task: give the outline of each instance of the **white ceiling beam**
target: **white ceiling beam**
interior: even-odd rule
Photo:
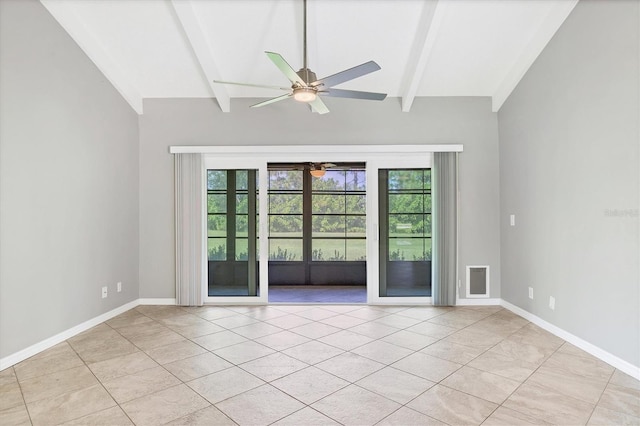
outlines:
[[[563,23],[569,15],[578,2],[578,0],[565,0],[563,1],[557,1],[541,25],[512,66],[492,96],[492,112],[498,112],[501,107],[534,62]]]
[[[137,114],[143,114],[143,100],[139,91],[131,82],[123,70],[104,49],[98,40],[88,28],[82,20],[75,12],[69,3],[55,0],[40,0],[43,5],[66,31],[81,49],[97,67],[114,87],[123,97]]]
[[[171,3],[175,11],[179,21],[188,39],[197,60],[207,80],[207,84],[223,112],[230,112],[230,97],[225,87],[221,84],[214,84],[213,80],[222,80],[212,48],[204,33],[200,22],[193,8],[192,2],[187,0],[172,0]]]
[[[437,36],[438,30],[444,14],[444,8],[445,0],[429,0],[424,3],[422,13],[418,25],[414,42],[405,71],[404,83],[402,91],[402,112],[409,112],[424,74],[427,65]]]

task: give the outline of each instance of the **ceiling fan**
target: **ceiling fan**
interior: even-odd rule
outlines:
[[[303,68],[296,72],[285,60],[280,54],[269,51],[265,52],[269,58],[291,82],[291,88],[213,80],[214,83],[227,84],[283,90],[289,91],[289,93],[252,105],[252,107],[261,107],[290,98],[309,104],[312,111],[320,114],[324,114],[330,111],[318,95],[324,96],[381,101],[386,98],[386,94],[380,93],[358,91],[332,88],[335,86],[381,69],[379,65],[373,61],[367,62],[324,78],[317,79],[316,74],[308,68],[307,47],[307,0],[303,0]]]
[[[330,163],[310,163],[309,166],[309,173],[314,177],[321,177],[325,175],[326,171],[326,169],[336,167],[336,164]]]

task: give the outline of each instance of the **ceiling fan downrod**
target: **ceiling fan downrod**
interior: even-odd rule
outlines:
[[[304,82],[308,85],[317,80],[315,73],[311,71],[308,67],[307,38],[307,0],[303,0],[303,67],[297,73]],[[293,96],[295,100],[306,103],[314,101],[317,95],[318,89],[314,87],[295,87],[295,84],[293,88]]]
[[[303,69],[308,70],[307,42],[307,0],[303,0]],[[311,81],[306,80],[307,84]]]
[[[303,66],[297,73],[304,82],[308,85],[313,82],[317,80],[316,75],[308,67],[308,61],[307,38],[307,0],[303,0]]]

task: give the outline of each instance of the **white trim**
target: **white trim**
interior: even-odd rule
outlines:
[[[138,299],[139,305],[176,305],[176,298],[140,298],[142,299]]]
[[[578,0],[555,1],[555,4],[527,45],[510,69],[494,92],[492,98],[492,112],[498,112],[504,103],[555,34],[569,15],[578,2]]]
[[[259,230],[260,242],[260,279],[259,296],[245,296],[235,297],[221,296],[204,298],[204,303],[237,304],[268,304],[268,177],[267,166],[270,161],[287,162],[324,161],[365,161],[367,178],[367,302],[371,304],[396,304],[401,303],[422,304],[431,304],[431,298],[379,297],[378,284],[378,219],[377,176],[379,168],[432,168],[433,159],[432,153],[443,147],[449,151],[458,152],[462,150],[462,145],[400,145],[396,146],[362,145],[280,146],[213,146],[185,147],[175,146],[170,149],[171,153],[198,152],[205,152],[204,163],[206,169],[258,169],[260,178],[259,188],[260,222]]]
[[[362,158],[377,154],[413,154],[439,152],[463,152],[463,144],[430,144],[428,145],[306,145],[302,146],[296,145],[240,146],[170,146],[169,152],[173,154],[182,153],[196,153],[226,155],[251,155],[255,160],[256,156],[272,155],[272,161],[282,161],[280,154],[299,155],[318,155],[322,157],[321,161],[330,160],[338,156],[337,160],[346,161],[341,157],[345,154],[354,154]],[[329,154],[333,158],[326,158]]]
[[[407,297],[387,296],[381,297],[379,289],[380,284],[379,275],[380,264],[379,260],[380,240],[379,217],[379,198],[378,175],[380,169],[433,168],[433,157],[431,152],[410,155],[403,153],[372,159],[367,156],[366,167],[367,184],[366,189],[366,201],[367,205],[366,216],[367,229],[366,234],[367,259],[366,263],[367,271],[367,303],[371,305],[401,305],[405,304],[418,305],[432,305],[432,297]]]
[[[222,79],[216,59],[217,57],[211,44],[203,31],[202,24],[198,17],[198,13],[194,9],[193,2],[188,0],[171,0],[171,4],[175,12],[179,22],[186,35],[196,61],[199,65],[202,72],[206,78],[204,82],[209,87],[212,94],[221,108],[222,112],[230,112],[230,97],[226,88],[220,84],[214,84],[213,81]]]
[[[135,112],[140,115],[143,114],[143,99],[139,90],[134,85],[126,71],[122,69],[118,63],[112,58],[104,48],[102,44],[84,22],[81,17],[76,14],[73,6],[67,2],[48,0],[40,0],[43,5],[66,31],[71,36],[74,41],[128,103]]]
[[[252,156],[234,154],[223,158],[219,155],[204,155],[203,180],[207,169],[254,169],[258,171],[259,182],[258,186],[259,222],[258,231],[260,248],[259,267],[258,274],[259,278],[258,291],[259,296],[209,296],[207,290],[208,286],[207,273],[204,274],[202,286],[204,294],[204,304],[211,305],[264,305],[268,303],[268,177],[267,162],[263,159],[257,159]],[[207,265],[206,248],[207,240],[205,232],[203,240],[205,255],[203,259],[204,265]],[[206,197],[206,183],[203,187],[203,196]],[[207,206],[206,202],[202,205]]]
[[[502,305],[502,299],[498,298],[484,298],[480,299],[456,299],[456,306],[491,306]]]
[[[391,296],[385,297],[379,297],[376,292],[377,297],[373,300],[370,299],[368,305],[374,306],[379,305],[407,306],[433,306],[432,297],[395,297]]]
[[[640,366],[636,366],[596,346],[554,325],[523,309],[504,300],[501,300],[501,305],[509,310],[549,332],[581,349],[616,368],[640,381]]]
[[[112,318],[138,306],[140,299],[136,299],[121,306],[68,329],[17,352],[0,359],[0,371],[1,371],[56,345],[65,341],[75,336]]]
[[[432,53],[439,29],[444,17],[446,2],[435,0],[428,2],[424,2],[423,9],[418,25],[417,35],[405,68],[406,72],[404,86],[401,99],[402,112],[409,112],[417,92],[419,86],[423,79],[424,73]]]
[[[262,306],[271,305],[274,303],[268,303],[268,301],[263,298],[259,296],[211,296],[206,298],[205,299],[204,306]]]
[[[466,265],[466,297],[471,299],[476,298],[489,298],[490,278],[490,265]],[[470,272],[471,268],[485,268],[486,274],[485,293],[481,294],[470,294]]]

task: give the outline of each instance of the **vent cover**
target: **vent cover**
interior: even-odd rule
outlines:
[[[467,266],[466,271],[466,298],[489,298],[489,284],[490,282],[489,265],[482,265],[480,266]]]

